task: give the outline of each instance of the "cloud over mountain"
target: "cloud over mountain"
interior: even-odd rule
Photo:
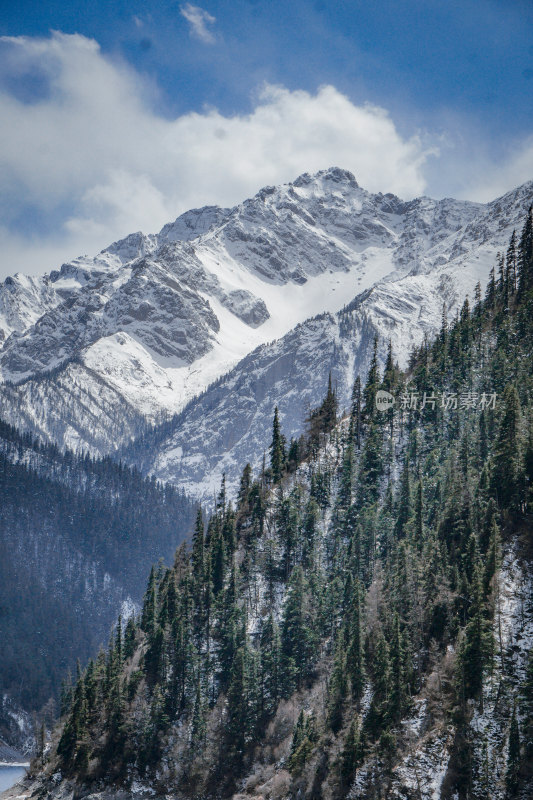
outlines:
[[[132,229],[154,230],[186,208],[211,203],[230,205],[264,185],[282,182],[304,171],[315,171],[338,163],[351,170],[366,188],[412,197],[425,190],[422,168],[427,152],[417,138],[404,139],[385,110],[371,105],[357,106],[331,86],[324,86],[314,94],[265,84],[250,113],[226,117],[213,107],[167,120],[152,109],[149,98],[152,88],[128,66],[104,55],[96,42],[82,36],[54,32],[48,39],[4,38],[0,41],[0,61],[4,78],[0,95],[0,112],[4,121],[0,135],[0,165],[5,193],[0,199],[5,227],[1,232],[4,271],[41,271],[70,255],[95,250]]]

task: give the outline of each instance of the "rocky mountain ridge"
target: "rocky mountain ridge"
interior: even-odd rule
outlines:
[[[369,342],[377,332],[384,346],[390,337],[396,356],[403,365],[410,348],[439,325],[443,303],[452,316],[460,299],[486,277],[533,196],[532,182],[487,205],[423,197],[406,203],[393,195],[373,195],[360,188],[351,173],[333,168],[280,187],[267,187],[234,209],[206,208],[187,212],[155,235],[133,234],[107,248],[94,258],[82,257],[39,279],[8,278],[0,293],[5,341],[0,354],[1,375],[0,416],[57,444],[104,454],[127,444],[151,426],[179,413],[158,453],[139,453],[139,462],[160,477],[181,482],[196,496],[206,497],[225,469],[234,481],[233,465],[255,453],[276,402],[288,409],[287,393],[304,391],[304,402],[314,404],[329,369],[334,373],[342,402],[346,401],[355,369],[365,372]],[[291,434],[302,430],[302,418],[285,419]],[[234,390],[245,382],[252,387],[246,398]],[[250,406],[244,417],[239,416],[244,401]],[[230,430],[229,419],[240,420]],[[214,478],[205,483],[207,470]]]

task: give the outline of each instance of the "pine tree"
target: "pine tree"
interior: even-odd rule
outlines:
[[[521,235],[518,250],[519,288],[519,293],[522,298],[533,284],[533,205],[529,210]]]
[[[316,741],[316,726],[315,721],[312,715],[306,716],[302,710],[299,715],[297,722],[294,729],[290,755],[288,761],[289,770],[294,774],[298,775],[309,758]]]
[[[510,725],[506,777],[506,785],[511,796],[515,795],[518,787],[521,756],[520,753],[520,739],[519,726],[516,711],[516,706],[513,706],[512,716]]]
[[[396,368],[393,359],[392,342],[389,340],[387,355],[382,384],[382,389],[393,395],[396,390],[398,377]],[[394,409],[392,405],[385,413],[381,415],[382,420],[388,424],[390,437],[391,437],[391,445],[394,429]]]
[[[516,292],[517,288],[517,248],[516,231],[513,229],[506,256],[506,264],[507,274],[508,290],[512,293]]]
[[[353,597],[351,609],[349,631],[349,643],[347,653],[347,663],[346,667],[350,680],[351,691],[353,699],[358,703],[360,700],[364,689],[365,681],[365,674],[361,612],[361,590],[359,582],[356,581],[353,592]]]
[[[237,760],[241,760],[244,754],[247,734],[249,730],[248,703],[249,681],[246,646],[240,646],[236,652],[233,660],[228,691],[228,732],[233,755]]]
[[[347,692],[347,687],[346,660],[344,642],[344,634],[342,630],[338,633],[331,679],[328,688],[328,722],[334,733],[338,732],[342,724],[342,718]]]
[[[219,603],[220,610],[216,635],[218,642],[219,651],[218,656],[220,664],[220,681],[222,689],[225,690],[229,682],[231,669],[238,644],[238,631],[241,616],[238,604],[239,590],[235,565],[232,565],[227,587],[223,591],[223,596]]]
[[[321,407],[322,425],[323,432],[328,433],[335,427],[337,420],[338,401],[337,400],[336,393],[332,387],[331,371],[328,377],[328,384],[327,393]]]
[[[359,506],[370,505],[376,502],[379,495],[380,481],[384,469],[382,451],[382,431],[378,424],[371,422],[369,425],[368,431],[361,455],[359,467],[357,501]]]
[[[324,399],[319,407],[311,410],[306,419],[308,426],[308,434],[309,444],[311,452],[315,452],[320,444],[322,435],[330,433],[335,426],[337,420],[338,404],[336,393],[332,387],[331,373],[329,373],[327,393]]]
[[[523,703],[522,707],[524,719],[525,720],[523,733],[525,754],[525,758],[528,763],[533,763],[533,647],[529,651],[525,679],[522,689],[522,693]]]
[[[495,576],[499,569],[501,557],[501,543],[499,527],[495,519],[493,518],[492,523],[491,536],[487,555],[484,578],[484,583],[485,591],[488,591],[494,576]]]
[[[425,540],[424,521],[423,522],[424,510],[423,487],[421,476],[419,478],[417,484],[415,501],[414,518],[414,530],[415,540],[420,547],[422,546]]]
[[[281,642],[278,628],[271,613],[262,627],[260,645],[262,677],[261,683],[262,705],[262,712],[268,718],[273,714],[277,707],[281,692],[282,679],[281,672]]]
[[[69,717],[65,725],[57,750],[58,754],[62,759],[66,767],[71,769],[76,766],[86,767],[86,750],[83,746],[81,756],[76,765],[76,758],[80,745],[86,741],[87,735],[87,708],[85,688],[85,683],[81,672],[81,668],[78,661],[77,668],[77,679],[73,694],[72,706]]]
[[[340,510],[346,512],[352,501],[353,466],[354,464],[354,455],[352,442],[349,440],[344,453],[339,493],[338,503],[337,504]]]
[[[372,355],[366,382],[363,394],[364,403],[363,412],[363,416],[365,420],[372,420],[376,415],[375,397],[380,385],[380,379],[378,363],[378,338],[376,334],[374,338]]]
[[[407,702],[407,693],[405,667],[405,657],[403,636],[400,630],[399,616],[395,614],[393,625],[390,653],[391,677],[391,688],[389,702],[389,716],[393,721],[398,722],[402,717],[405,711]]]
[[[448,362],[448,340],[449,338],[446,303],[443,303],[441,318],[441,326],[438,339],[439,355],[438,368],[443,378],[444,378],[447,372]]]
[[[215,507],[217,513],[218,513],[223,517],[225,513],[226,509],[227,498],[226,485],[226,476],[223,472],[221,480],[221,485],[217,499]]]
[[[135,647],[136,631],[135,618],[131,615],[127,621],[125,630],[124,641],[124,659],[126,660],[132,657]]]
[[[391,668],[389,647],[383,633],[381,627],[377,633],[372,669],[374,693],[369,713],[366,722],[368,728],[374,736],[378,733],[382,726],[387,720],[389,708],[388,704],[391,690]]]
[[[124,656],[123,653],[123,647],[122,624],[122,616],[123,615],[119,614],[116,627],[115,636],[115,656],[117,663],[117,669],[121,670],[123,663]]]
[[[471,598],[469,613],[469,621],[465,630],[465,636],[461,654],[465,696],[469,698],[479,698],[483,706],[483,696],[482,692],[483,680],[489,656],[492,652],[492,636],[484,614],[482,585],[481,566],[478,560],[474,568],[469,594]]]
[[[410,480],[409,458],[406,456],[401,477],[395,528],[396,535],[399,539],[404,536],[406,526],[411,517],[412,507]]]
[[[362,755],[362,743],[359,728],[358,717],[355,717],[351,722],[341,755],[340,766],[340,774],[342,787],[345,791],[355,778],[357,768],[360,762]]]
[[[141,628],[148,636],[152,633],[154,628],[156,617],[156,597],[157,591],[155,569],[152,567],[149,578],[146,593],[145,591],[143,606],[141,621]]]
[[[302,569],[299,565],[294,568],[291,576],[284,608],[281,636],[283,661],[283,672],[286,693],[292,691],[294,681],[298,689],[301,685],[303,680],[308,674],[313,658],[313,650],[315,638],[312,626],[312,619],[306,594],[307,584]]]
[[[479,417],[479,463],[482,467],[485,463],[487,458],[488,452],[488,447],[487,432],[486,419],[484,410],[482,410]]]
[[[196,683],[196,691],[192,718],[191,727],[191,746],[196,750],[205,746],[207,729],[206,722],[206,703],[203,695],[200,675],[197,676]]]
[[[210,545],[210,551],[209,555],[210,563],[210,568],[209,573],[211,581],[213,595],[216,598],[223,587],[224,583],[226,560],[226,549],[222,530],[217,526],[214,530]]]
[[[294,496],[292,495],[279,501],[279,506],[276,518],[278,534],[282,544],[283,550],[283,565],[285,578],[288,579],[295,560],[295,554],[298,538],[298,528],[299,524],[298,515],[298,510],[296,505]]]
[[[70,711],[72,702],[73,695],[72,676],[70,670],[68,670],[66,678],[63,679],[61,683],[60,702],[60,716],[62,717]]]
[[[278,407],[276,405],[274,413],[272,441],[270,447],[270,460],[273,482],[278,483],[281,479],[285,461],[285,455],[284,444],[279,419]]]
[[[523,465],[521,449],[520,424],[521,417],[520,410],[520,404],[516,388],[512,385],[506,388],[503,395],[504,409],[494,450],[491,487],[495,496],[504,508],[512,508],[516,510],[520,502],[523,479]]]
[[[361,396],[361,383],[360,376],[357,374],[352,391],[351,403],[350,428],[351,437],[353,440],[358,451],[361,445],[361,419],[362,415]]]
[[[247,463],[242,474],[237,499],[237,510],[238,514],[246,513],[248,509],[249,495],[252,482],[252,469],[250,463]]]
[[[147,637],[147,647],[144,655],[143,664],[144,671],[148,681],[152,685],[158,683],[162,676],[163,669],[164,647],[164,634],[163,630],[159,625],[155,625],[152,629]]]
[[[195,592],[197,596],[205,578],[205,562],[204,539],[204,525],[202,511],[198,508],[192,542],[192,556],[191,560],[192,566],[192,574],[195,587]]]
[[[496,286],[499,302],[505,309],[506,305],[504,301],[506,290],[505,259],[500,252],[497,256],[498,262],[498,273],[497,286]]]
[[[315,545],[318,533],[317,530],[317,525],[319,514],[319,508],[315,499],[311,496],[305,510],[302,528],[302,536],[303,540],[302,547],[302,561],[304,568],[309,569],[313,568],[314,564],[314,553]]]
[[[494,267],[492,267],[489,274],[489,279],[487,283],[486,291],[485,296],[485,304],[488,309],[492,311],[495,307],[496,297],[496,289],[495,272]]]

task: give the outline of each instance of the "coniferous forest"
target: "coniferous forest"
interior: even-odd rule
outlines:
[[[150,785],[157,793],[180,797],[227,797],[236,792],[258,797],[345,798],[524,798],[533,796],[533,602],[531,576],[533,501],[533,220],[531,211],[495,266],[485,292],[465,300],[457,319],[443,317],[439,335],[413,352],[407,372],[398,369],[391,348],[383,372],[378,365],[376,341],[367,381],[355,380],[350,412],[341,418],[331,381],[321,405],[308,415],[306,436],[288,442],[276,408],[264,466],[257,475],[245,464],[236,503],[229,501],[223,481],[212,515],[197,514],[192,544],[179,546],[170,568],[156,563],[149,574],[141,613],[116,624],[108,648],[90,660],[61,694],[61,722],[38,766],[44,765],[43,793],[57,775],[82,787]],[[382,391],[394,396],[394,404],[377,410]]]
[[[38,709],[48,703],[47,719],[53,718],[53,707],[58,708],[61,681],[75,668],[78,657],[83,663],[105,642],[122,601],[131,606],[142,601],[142,585],[151,563],[161,557],[168,558],[188,532],[194,519],[195,505],[174,488],[143,477],[136,470],[105,459],[62,452],[0,422],[0,492],[3,500],[0,509],[0,618],[1,624],[0,671],[3,691],[24,708]],[[0,712],[0,734],[4,722]]]

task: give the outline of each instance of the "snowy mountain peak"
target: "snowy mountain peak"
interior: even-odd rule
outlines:
[[[391,338],[397,358],[404,364],[410,348],[436,328],[444,301],[451,313],[478,281],[484,283],[499,251],[505,248],[513,228],[519,229],[533,195],[533,183],[526,184],[488,204],[422,197],[406,202],[392,194],[372,194],[360,187],[352,174],[335,166],[277,187],[267,187],[232,209],[210,206],[186,212],[152,236],[137,232],[110,245],[95,257],[82,256],[41,278],[29,279],[17,275],[0,289],[0,327],[5,333],[0,355],[0,375],[11,384],[0,391],[0,415],[59,443],[108,451],[123,442],[143,420],[158,421],[186,408],[186,442],[168,444],[175,456],[153,459],[149,468],[166,478],[183,480],[192,492],[207,470],[215,477],[224,463],[229,472],[234,459],[228,452],[237,446],[235,464],[247,460],[247,436],[258,438],[275,402],[283,408],[295,386],[310,404],[321,395],[325,370],[335,370],[340,393],[350,384],[355,370],[365,371],[368,343],[377,332],[384,342]],[[227,373],[227,381],[216,384],[195,404],[190,401]],[[209,438],[213,460],[206,462],[203,451]],[[290,429],[296,433],[302,420],[294,418]],[[239,421],[229,422],[239,406]],[[222,387],[234,385],[229,395]]]
[[[314,183],[318,184],[322,182],[329,182],[339,184],[343,184],[355,189],[360,188],[353,174],[347,170],[337,167],[332,167],[325,170],[322,170],[312,175],[305,173],[299,176],[291,185],[300,188]]]
[[[153,235],[146,235],[139,231],[131,234],[124,238],[110,245],[101,252],[101,256],[111,255],[116,257],[123,264],[150,253],[157,247],[157,237]]]
[[[196,238],[222,223],[230,215],[230,210],[216,206],[208,206],[198,209],[193,209],[184,213],[180,216],[172,223],[166,224],[161,230],[158,238],[170,241],[188,241]]]

